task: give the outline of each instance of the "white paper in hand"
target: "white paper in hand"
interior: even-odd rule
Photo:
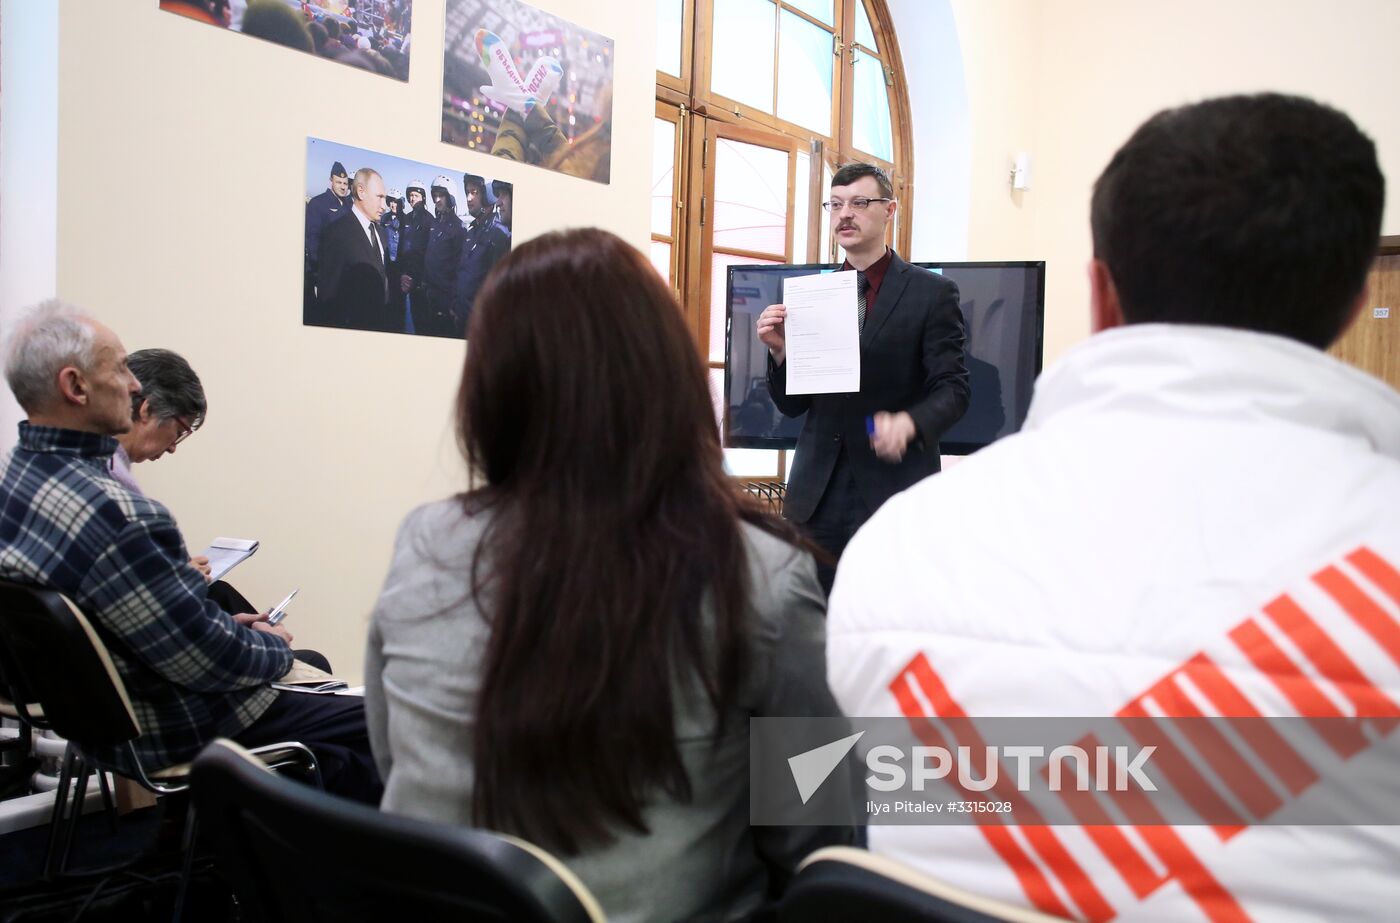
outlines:
[[[854,270],[788,278],[783,282],[783,301],[787,309],[785,329],[786,392],[790,394],[846,393],[860,391],[860,356],[857,311],[857,275]]]
[[[210,546],[199,553],[208,559],[211,570],[209,582],[219,580],[236,566],[249,557],[258,549],[259,542],[254,540],[220,537],[213,540]]]

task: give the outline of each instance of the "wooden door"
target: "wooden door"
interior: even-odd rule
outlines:
[[[1400,391],[1400,239],[1388,238],[1387,242],[1394,240],[1394,244],[1384,246],[1368,278],[1368,296],[1358,316],[1351,326],[1329,351],[1333,355],[1383,380]]]

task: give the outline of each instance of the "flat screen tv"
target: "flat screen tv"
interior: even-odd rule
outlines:
[[[967,333],[966,356],[971,395],[967,413],[939,439],[942,453],[952,455],[967,455],[1020,428],[1029,408],[1033,383],[1042,368],[1045,262],[1001,262],[934,262],[913,264],[942,275],[958,284]],[[783,278],[837,270],[834,264],[781,265],[735,265],[728,268],[724,443],[732,448],[795,449],[804,417],[787,418],[773,404],[766,386],[766,347],[756,338],[756,318],[765,306],[781,301]]]

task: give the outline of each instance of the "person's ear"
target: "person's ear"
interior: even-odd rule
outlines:
[[[86,405],[88,401],[88,388],[83,372],[74,366],[65,366],[58,372],[58,386],[60,394],[64,402],[79,406]]]
[[[1091,287],[1091,332],[1096,333],[1122,326],[1124,322],[1121,304],[1114,280],[1106,263],[1098,259],[1092,259],[1088,267]]]
[[[892,219],[896,211],[898,204],[898,200],[891,198],[890,202],[886,203],[887,209],[886,215],[887,219]]]
[[[143,423],[151,422],[152,416],[149,400],[143,399],[141,403],[134,419]]]

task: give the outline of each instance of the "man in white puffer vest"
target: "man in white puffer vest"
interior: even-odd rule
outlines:
[[[1341,112],[1295,96],[1261,95],[1222,98],[1159,113],[1138,129],[1098,178],[1092,200],[1091,336],[1041,375],[1023,431],[892,498],[855,537],[842,558],[828,612],[828,676],[837,701],[849,716],[1228,716],[1370,718],[1335,763],[1375,804],[1378,825],[1400,799],[1400,766],[1383,753],[1400,714],[1400,393],[1323,352],[1366,304],[1365,281],[1377,248],[1385,187],[1372,142]],[[1314,785],[1266,764],[1258,787],[1219,793],[1240,823],[1142,827],[871,826],[870,849],[975,892],[1069,918],[1181,921],[1394,919],[1400,907],[1400,826],[1277,826],[1269,822]]]

